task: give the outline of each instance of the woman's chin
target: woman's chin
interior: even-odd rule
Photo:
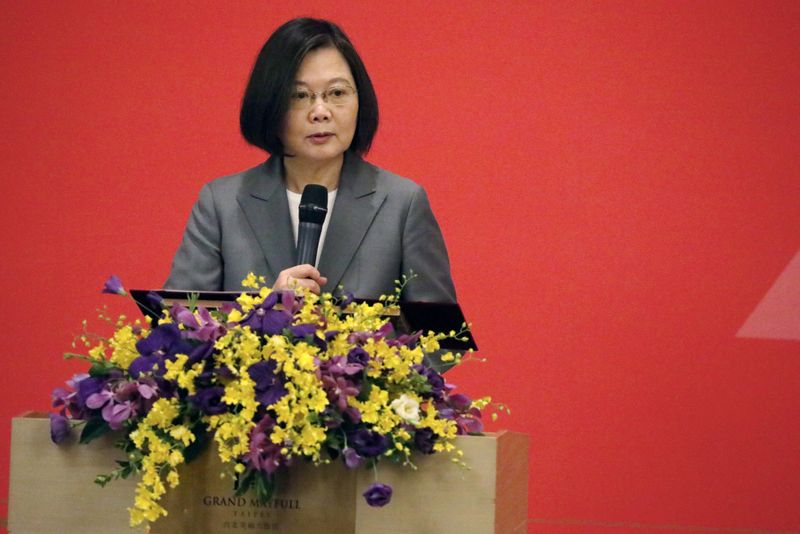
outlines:
[[[337,161],[341,159],[346,149],[342,149],[341,147],[321,147],[317,146],[310,150],[296,151],[294,158],[297,161],[305,161],[317,164]]]

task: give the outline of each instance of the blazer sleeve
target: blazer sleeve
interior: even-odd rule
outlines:
[[[409,301],[445,302],[456,302],[455,288],[451,277],[449,260],[442,233],[431,209],[427,195],[422,187],[417,186],[411,198],[403,233],[402,262],[402,273],[407,274],[412,271],[417,275],[407,284],[402,299]]]
[[[189,217],[181,243],[174,257],[170,274],[164,285],[167,289],[201,290],[210,291],[223,290],[223,263],[220,245],[221,239],[220,224],[211,185],[207,183],[202,189]]]

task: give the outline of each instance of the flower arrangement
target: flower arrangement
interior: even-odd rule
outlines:
[[[153,522],[168,512],[158,503],[169,487],[179,485],[179,466],[194,458],[212,441],[238,495],[253,489],[259,499],[268,500],[275,489],[275,472],[300,458],[318,464],[341,460],[348,468],[366,466],[377,470],[379,458],[413,466],[412,454],[450,453],[454,462],[463,463],[453,441],[458,434],[482,432],[481,410],[490,403],[489,397],[473,400],[460,393],[426,362],[425,353],[438,350],[441,339],[463,336],[463,332],[396,334],[385,312],[395,307],[405,279],[394,294],[372,305],[306,292],[264,288],[264,279],[250,274],[242,285],[253,290],[213,312],[195,304],[163,306],[158,322],[116,320],[111,337],[94,336],[86,332],[76,340],[87,347],[87,354],[68,353],[64,357],[84,359],[91,367],[53,392],[53,405],[58,411],[50,415],[52,441],[65,442],[76,427],[81,427],[79,442],[85,443],[114,430],[121,434],[116,444],[127,456],[113,472],[94,479],[100,485],[133,475],[140,476],[130,514],[131,527]],[[393,488],[375,481],[362,494],[370,506],[383,506],[390,502]],[[118,278],[110,277],[103,292],[128,295]],[[471,356],[446,353],[440,359],[457,363]]]

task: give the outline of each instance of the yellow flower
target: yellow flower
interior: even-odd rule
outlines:
[[[149,426],[154,426],[163,429],[167,429],[178,415],[178,403],[177,399],[167,399],[161,398],[154,403],[150,411],[144,419],[144,423]]]
[[[428,332],[428,334],[421,337],[420,340],[420,345],[425,352],[428,353],[434,352],[440,348],[439,342],[437,338],[438,336],[433,332]]]
[[[139,356],[136,346],[138,340],[137,336],[133,333],[133,328],[129,325],[125,325],[115,331],[112,337],[109,341],[109,344],[112,349],[112,354],[109,361],[122,369],[127,370],[133,360]]]
[[[188,355],[184,354],[177,354],[174,361],[167,360],[165,363],[166,371],[164,375],[165,379],[173,381],[177,379],[179,375],[183,372],[183,368],[185,364],[188,360]]]
[[[183,463],[184,461],[184,456],[179,450],[173,450],[169,453],[168,462],[170,466],[175,467]]]
[[[102,341],[97,345],[88,351],[88,355],[92,358],[99,361],[104,361],[106,358],[105,353],[105,349],[106,349],[105,345]]]
[[[239,323],[244,317],[244,315],[237,309],[233,309],[228,315],[227,319],[228,319],[229,322]]]
[[[259,276],[257,277],[254,273],[250,272],[247,276],[241,283],[242,286],[248,288],[257,289],[266,283],[265,276]]]
[[[168,309],[164,309],[161,316],[158,320],[158,324],[160,325],[173,323],[173,320]]]
[[[196,437],[187,426],[183,425],[178,425],[168,430],[171,437],[183,443],[184,446],[188,446],[195,441]]]
[[[301,370],[308,371],[315,371],[315,366],[314,358],[319,350],[316,346],[313,347],[304,342],[300,342],[295,347],[292,355],[296,362],[297,367]]]
[[[171,488],[176,488],[179,484],[179,476],[177,471],[175,470],[170,470],[167,475],[167,481]]]

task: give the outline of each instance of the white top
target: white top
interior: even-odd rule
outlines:
[[[287,189],[286,191],[290,214],[295,244],[297,246],[299,223],[299,208],[302,195],[291,191]],[[327,208],[327,212],[322,227],[317,251],[315,268],[318,265],[327,232],[328,226],[338,190],[328,191]]]

